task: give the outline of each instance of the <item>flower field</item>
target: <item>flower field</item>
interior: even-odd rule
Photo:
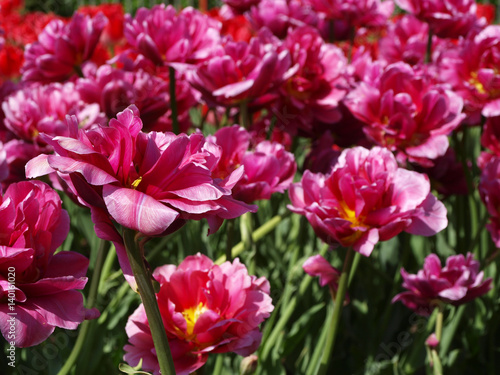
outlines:
[[[498,374],[500,370],[500,35],[495,6],[467,0],[227,0],[158,4],[154,1],[94,4],[0,0],[0,330],[3,337],[0,374],[57,375],[161,374],[267,375],[392,374]]]

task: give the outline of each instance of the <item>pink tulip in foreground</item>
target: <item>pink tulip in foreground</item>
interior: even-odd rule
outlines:
[[[300,182],[291,185],[289,192],[291,203],[289,209],[306,217],[319,237],[325,242],[350,247],[368,257],[377,242],[388,240],[403,231],[416,235],[431,236],[447,227],[446,208],[430,191],[430,184],[427,176],[398,167],[396,160],[392,153],[386,149],[375,147],[371,151],[359,146],[342,152],[331,173],[327,175],[305,172]]]
[[[490,278],[483,280],[483,271],[479,272],[480,263],[474,259],[472,254],[468,253],[465,257],[462,254],[451,256],[447,259],[445,267],[442,267],[438,256],[434,254],[427,256],[425,260],[423,269],[419,270],[417,274],[409,274],[403,269],[401,269],[401,274],[403,278],[403,285],[408,291],[398,294],[393,298],[393,302],[400,301],[409,308],[416,311],[419,315],[429,315],[439,301],[457,306],[463,304],[488,292],[491,288],[492,279]]]
[[[54,255],[55,250],[63,243],[69,231],[69,217],[66,211],[61,209],[61,201],[57,193],[44,183],[37,181],[13,183],[0,198],[0,276],[0,329],[5,339],[9,342],[14,341],[17,347],[26,347],[36,345],[47,339],[57,327],[75,330],[84,319],[95,318],[99,313],[95,310],[86,310],[83,305],[83,296],[78,290],[83,289],[87,281],[85,276],[89,260],[77,252],[61,251]]]
[[[169,341],[177,375],[189,374],[204,365],[210,353],[234,352],[243,356],[251,355],[259,346],[261,339],[259,326],[270,314],[273,310],[269,284],[266,279],[248,275],[247,268],[236,259],[232,263],[226,262],[219,266],[214,264],[208,257],[199,254],[187,257],[178,267],[167,265],[157,268],[153,275],[161,285],[157,299]],[[159,368],[143,304],[129,318],[126,328],[130,343],[124,347],[125,353],[124,360],[132,366],[136,366],[142,357],[144,370],[159,374]]]
[[[221,156],[220,147],[206,140],[202,134],[196,133],[192,135],[154,132],[143,133],[138,110],[135,106],[130,106],[110,121],[108,128],[97,125],[87,130],[79,129],[74,118],[69,119],[70,136],[45,140],[55,149],[55,155],[42,155],[30,161],[26,167],[27,177],[36,177],[53,172],[57,173],[67,186],[70,193],[77,197],[80,203],[90,208],[97,235],[101,238],[114,241],[126,275],[130,274],[120,237],[115,228],[112,221],[148,236],[158,236],[173,232],[190,219],[199,220],[206,217],[210,226],[210,233],[215,232],[225,219],[231,219],[250,211],[256,211],[256,207],[248,205],[232,198],[232,190],[243,174],[243,168],[237,168],[223,178],[213,175]]]

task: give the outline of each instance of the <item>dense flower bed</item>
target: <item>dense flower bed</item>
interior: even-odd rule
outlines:
[[[145,371],[154,374],[225,373],[272,374],[387,373],[470,373],[483,366],[493,375],[498,348],[500,223],[500,26],[493,24],[495,7],[468,1],[416,0],[229,0],[207,12],[161,4],[126,15],[120,3],[80,7],[69,19],[49,13],[25,13],[22,1],[1,0],[0,15],[0,329],[5,341],[6,369],[59,375]]]

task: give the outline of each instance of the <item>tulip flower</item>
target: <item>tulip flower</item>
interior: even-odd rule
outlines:
[[[150,9],[140,7],[133,18],[129,14],[125,15],[124,35],[130,45],[138,52],[158,66],[168,65],[170,63],[195,64],[205,60],[212,56],[220,41],[220,23],[190,7],[185,8],[179,12],[171,5],[160,4],[154,6]]]
[[[269,199],[272,194],[278,192],[282,193],[290,186],[297,168],[293,154],[287,152],[281,144],[268,141],[260,141],[253,150],[249,150],[250,134],[243,128],[236,125],[220,129],[208,139],[222,147],[222,157],[214,173],[222,178],[232,172],[240,165],[244,167],[244,173],[233,189],[234,198],[250,204],[256,200]]]
[[[25,347],[37,345],[47,339],[56,327],[75,330],[83,320],[98,317],[98,310],[86,310],[83,305],[83,296],[78,290],[83,289],[87,281],[85,276],[89,260],[79,253],[68,251],[61,251],[54,255],[56,249],[63,243],[69,231],[69,217],[66,211],[61,208],[61,200],[56,192],[43,182],[35,181],[25,181],[11,185],[0,198],[0,214],[2,218],[0,226],[0,329],[5,339],[19,347]]]
[[[412,14],[423,21],[428,23],[433,33],[442,38],[457,38],[465,35],[471,30],[478,20],[476,13],[476,0],[395,0],[396,5],[402,9]]]
[[[75,13],[68,24],[58,19],[50,21],[39,36],[37,41],[27,46],[25,53],[25,62],[22,68],[23,81],[45,83],[63,81],[81,72],[82,64],[91,59],[94,51],[98,44],[101,33],[108,22],[107,18],[101,13],[92,18],[79,13]]]
[[[432,166],[433,160],[445,154],[449,144],[447,135],[458,127],[465,116],[462,112],[463,104],[462,98],[446,86],[434,83],[432,76],[401,62],[387,66],[374,75],[370,75],[346,96],[345,103],[356,118],[366,123],[364,128],[365,134],[377,145],[389,148],[397,153],[398,160],[402,162],[406,160],[425,166]]]
[[[468,253],[465,257],[461,254],[451,256],[446,260],[446,264],[443,268],[437,254],[431,254],[426,257],[423,268],[416,274],[409,274],[402,267],[401,272],[403,279],[403,287],[409,290],[396,295],[391,302],[401,301],[404,305],[422,315],[429,315],[436,306],[438,301],[456,306],[466,303],[488,292],[491,288],[492,279],[490,278],[483,280],[484,275],[479,270],[480,265],[478,261],[474,260],[472,253]]]
[[[389,150],[377,147],[369,150],[362,147],[344,150],[330,173],[326,175],[305,171],[301,181],[290,186],[289,193],[291,203],[288,207],[291,211],[305,216],[313,227],[317,235],[325,242],[333,245],[339,244],[345,247],[351,247],[362,255],[369,256],[377,242],[388,240],[403,231],[417,235],[432,236],[447,226],[446,208],[430,191],[430,184],[427,176],[398,167],[397,161]]]
[[[258,278],[249,275],[245,266],[236,259],[231,263],[226,262],[219,266],[214,264],[209,258],[198,253],[183,260],[179,266],[169,265],[161,266],[154,271],[153,275],[160,284],[160,289],[156,296],[171,349],[177,375],[186,375],[203,366],[207,360],[209,353],[217,353],[234,352],[243,356],[248,356],[257,350],[261,340],[259,326],[270,314],[273,310],[269,283],[264,277]],[[124,347],[125,353],[124,360],[132,366],[137,365],[142,357],[143,370],[159,374],[159,368],[154,349],[149,325],[142,304],[129,318],[126,328],[130,343]]]
[[[204,139],[202,134],[196,133],[191,135],[153,132],[141,133],[142,124],[137,107],[131,106],[111,120],[108,127],[96,126],[87,130],[79,129],[74,118],[69,119],[70,136],[45,139],[55,150],[55,155],[42,155],[30,161],[26,167],[27,177],[35,177],[53,172],[57,173],[80,203],[90,208],[98,237],[115,242],[124,272],[130,276],[127,258],[122,251],[121,236],[117,233],[112,221],[147,236],[161,236],[178,229],[186,220],[207,218],[211,233],[215,232],[225,219],[235,218],[249,211],[256,211],[256,207],[248,205],[232,198],[232,190],[244,172],[241,166],[222,179],[212,175],[220,158],[220,148]]]

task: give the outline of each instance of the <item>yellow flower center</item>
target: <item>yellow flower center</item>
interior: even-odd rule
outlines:
[[[183,311],[182,314],[184,317],[186,321],[187,329],[186,327],[186,332],[189,336],[193,334],[195,324],[198,319],[207,309],[207,307],[201,302],[196,306],[194,306]]]
[[[480,94],[486,94],[487,92],[484,87],[482,83],[478,80],[478,76],[477,72],[471,72],[471,78],[469,81],[469,83],[473,85]]]
[[[142,177],[139,177],[139,178],[134,181],[133,181],[131,185],[134,190],[137,189],[138,185],[141,183],[142,179]]]
[[[342,210],[339,215],[344,219],[351,222],[351,227],[354,227],[365,226],[360,218],[357,217],[355,211],[349,208],[345,202],[341,202],[341,206]]]

